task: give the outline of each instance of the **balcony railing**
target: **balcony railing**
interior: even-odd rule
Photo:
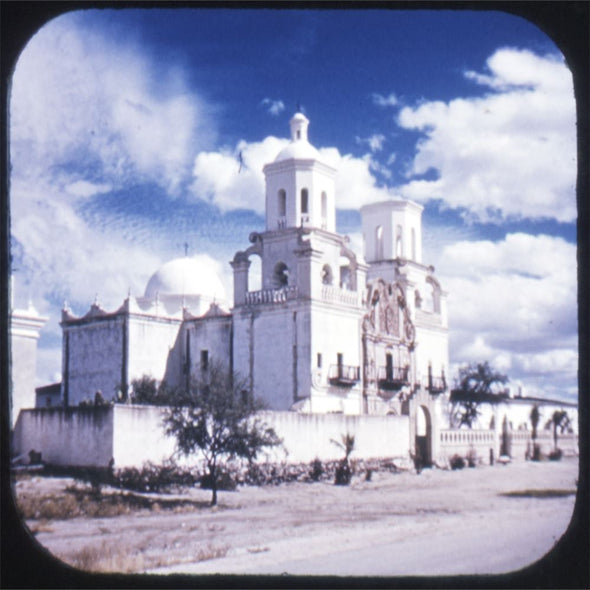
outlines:
[[[388,391],[398,391],[404,386],[409,384],[409,367],[381,367],[379,370],[379,388]]]
[[[285,303],[286,301],[297,298],[297,286],[291,286],[278,289],[263,289],[263,290],[247,292],[245,298],[245,304],[248,305],[273,304]]]
[[[329,370],[328,378],[329,384],[342,387],[352,387],[360,381],[360,367],[356,366],[342,365],[332,365]]]

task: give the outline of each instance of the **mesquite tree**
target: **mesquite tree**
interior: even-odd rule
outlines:
[[[552,425],[553,430],[554,450],[557,451],[558,447],[558,428],[562,434],[563,433],[570,428],[570,420],[568,415],[566,411],[562,410],[555,410],[550,420],[548,421],[547,426],[551,427]]]
[[[200,453],[204,459],[207,466],[212,492],[211,505],[217,505],[217,493],[220,473],[227,461],[238,457],[253,462],[261,448],[278,445],[281,441],[272,428],[263,423],[257,413],[264,408],[262,402],[251,395],[244,381],[236,375],[223,369],[220,365],[212,363],[202,378],[192,383],[189,391],[179,393],[173,406],[167,410],[164,419],[167,434],[173,435],[176,439],[177,453],[186,456]]]
[[[470,428],[477,419],[479,412],[479,406],[483,403],[497,404],[508,396],[500,386],[508,382],[508,377],[494,370],[487,361],[483,363],[471,364],[460,368],[456,386],[451,393],[451,413],[452,427],[459,428],[463,425]]]

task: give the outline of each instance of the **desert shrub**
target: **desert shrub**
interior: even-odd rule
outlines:
[[[193,486],[198,480],[198,476],[189,469],[181,468],[173,463],[165,463],[161,465],[155,465],[150,462],[146,462],[141,469],[133,468],[126,468],[118,470],[112,477],[112,484],[117,487],[136,491],[147,492],[157,492],[168,491],[172,488],[177,487],[186,487]]]
[[[104,468],[98,467],[76,468],[72,469],[72,475],[76,481],[90,485],[93,493],[97,496],[101,496],[102,486],[111,484],[113,474],[111,462],[108,467]]]
[[[240,482],[249,485],[255,485],[259,486],[270,485],[278,485],[289,482],[309,480],[310,476],[309,469],[309,464],[264,463],[260,464],[253,463],[249,465],[246,471],[240,479]]]
[[[463,469],[465,466],[465,462],[464,458],[459,455],[454,455],[450,458],[449,462],[451,469],[454,470]]]
[[[354,449],[355,443],[355,436],[348,433],[341,435],[341,441],[332,440],[330,441],[340,447],[345,453],[344,458],[339,463],[336,469],[334,481],[335,485],[349,485],[352,478],[353,470],[349,458]]]
[[[352,477],[352,470],[350,465],[348,461],[342,460],[336,469],[334,483],[336,485],[349,485],[351,481]]]
[[[550,452],[548,456],[549,460],[555,461],[559,461],[562,457],[562,453],[561,449],[557,448],[556,449]]]
[[[235,480],[229,472],[224,470],[225,471],[219,471],[216,475],[216,489],[224,491],[234,491],[238,485]],[[200,488],[210,490],[214,488],[211,474],[206,472],[200,479]]]
[[[312,481],[316,482],[320,480],[324,472],[323,464],[319,458],[317,458],[312,461],[311,465],[311,469],[309,475]]]

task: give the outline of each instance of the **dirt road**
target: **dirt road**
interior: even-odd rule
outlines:
[[[203,508],[190,512],[144,511],[130,515],[96,519],[81,518],[43,523],[28,521],[38,541],[64,560],[91,569],[118,571],[147,571],[153,573],[214,573],[368,575],[427,575],[508,572],[530,564],[550,550],[567,528],[575,501],[577,460],[570,458],[560,462],[522,463],[453,471],[425,470],[421,473],[374,473],[371,482],[357,476],[350,487],[339,487],[326,483],[300,483],[264,488],[244,487],[235,492],[221,492],[219,509]],[[197,500],[208,500],[209,492],[193,489],[190,496]],[[87,561],[80,561],[80,553],[87,549]]]

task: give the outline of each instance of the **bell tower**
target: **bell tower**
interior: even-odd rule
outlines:
[[[361,342],[362,299],[367,268],[349,247],[347,238],[336,233],[335,206],[335,169],[323,161],[317,149],[308,140],[309,119],[299,111],[290,120],[290,140],[274,160],[263,168],[266,184],[266,232],[250,234],[251,247],[237,253],[231,263],[234,270],[233,359],[236,371],[248,377],[252,390],[265,399],[270,409],[309,412],[338,412],[357,414],[362,411]],[[247,283],[251,256],[259,256],[261,265],[261,290],[250,291]]]
[[[309,119],[298,111],[290,121],[291,141],[278,155],[273,162],[268,164],[263,168],[266,184],[266,231],[276,231],[296,227],[308,227],[335,232],[335,182],[336,170],[322,161],[319,152],[308,140]]]

